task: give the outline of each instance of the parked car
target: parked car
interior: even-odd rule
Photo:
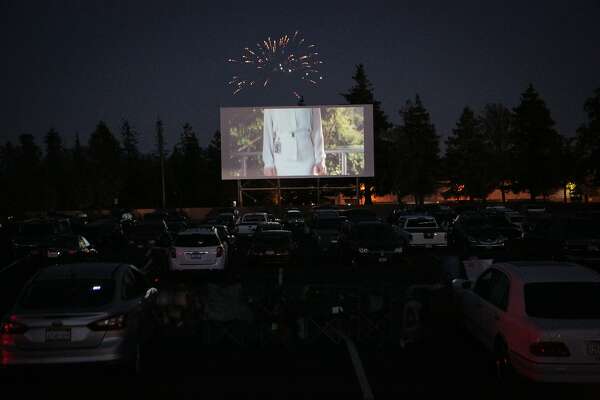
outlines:
[[[341,232],[342,223],[346,219],[339,217],[334,218],[318,218],[313,220],[310,228],[311,236],[317,246],[320,253],[323,254],[333,254],[337,255]]]
[[[170,249],[169,263],[172,271],[213,270],[225,270],[228,259],[228,248],[227,243],[221,240],[215,227],[210,228],[195,228],[184,231],[177,234]]]
[[[71,233],[71,227],[68,219],[61,219],[31,219],[17,224],[16,229],[12,238],[11,245],[12,253],[14,258],[20,258],[32,254],[37,255],[41,254],[41,247],[51,238],[56,235]]]
[[[162,220],[154,222],[145,222],[139,223],[132,227],[127,236],[128,241],[130,246],[141,248],[146,248],[158,246],[161,247],[165,247],[169,246],[171,237],[169,234],[166,223]]]
[[[54,237],[47,242],[44,246],[45,255],[48,260],[61,263],[78,261],[91,260],[98,256],[98,251],[86,238],[80,235],[71,234],[69,235],[62,235]]]
[[[157,289],[151,287],[143,274],[137,268],[125,264],[82,263],[48,267],[38,272],[23,289],[16,303],[1,324],[0,335],[1,365],[9,366],[43,364],[100,363],[112,362],[125,364],[139,373],[146,344],[154,333],[155,323],[153,318]]]
[[[575,261],[583,263],[600,261],[600,221],[587,218],[578,218],[562,217],[537,222],[533,230],[525,233],[522,242],[510,241],[510,246],[513,251],[525,258],[541,257],[552,259]]]
[[[264,212],[259,213],[248,213],[243,215],[238,222],[236,227],[238,238],[248,238],[253,236],[256,230],[259,223],[269,222],[269,217],[268,213]]]
[[[523,231],[516,226],[512,223],[510,221],[504,213],[493,213],[487,215],[487,220],[490,226],[491,226],[501,234],[505,238],[508,240],[521,239],[523,236]]]
[[[292,232],[285,230],[270,230],[257,232],[253,239],[248,252],[248,261],[251,266],[264,265],[288,265],[295,260],[295,254],[296,246],[293,240]]]
[[[501,249],[505,246],[506,239],[490,222],[485,214],[475,213],[465,213],[459,215],[452,224],[451,229],[451,241],[454,246],[463,251],[475,251]]]
[[[448,243],[447,236],[447,232],[439,227],[434,217],[425,215],[414,215],[412,216],[403,216],[398,219],[398,225],[401,231],[404,233],[410,247],[422,247],[426,248],[441,247],[447,247]]]
[[[87,224],[78,232],[84,236],[97,246],[103,247],[106,246],[110,246],[123,240],[125,235],[125,230],[120,221],[108,218],[110,219],[103,219],[94,221]]]
[[[493,265],[480,275],[473,285],[463,280],[455,280],[454,284],[466,329],[494,355],[498,377],[508,380],[518,375],[534,381],[549,382],[600,382],[600,274],[575,264],[550,262],[512,262]]]
[[[406,239],[402,237],[398,229],[393,225],[377,221],[365,221],[354,224],[349,231],[344,232],[340,238],[339,253],[340,259],[345,265],[355,267],[363,265],[388,265],[395,264],[399,261],[403,254],[407,245]]]

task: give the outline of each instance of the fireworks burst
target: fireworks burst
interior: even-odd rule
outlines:
[[[229,58],[228,63],[240,64],[240,72],[232,77],[228,83],[231,87],[234,95],[245,89],[260,85],[265,88],[278,76],[283,76],[298,79],[312,85],[317,85],[323,77],[319,69],[323,61],[320,60],[315,44],[306,45],[305,40],[297,30],[292,36],[286,34],[277,39],[268,38],[256,44],[254,48],[246,47],[240,58]],[[298,97],[297,91],[293,94]]]

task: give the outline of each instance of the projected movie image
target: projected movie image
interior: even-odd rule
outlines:
[[[355,105],[351,106],[341,106],[242,108],[221,108],[222,156],[222,179],[255,179],[279,177],[334,177],[373,176],[373,152],[372,107],[368,105]]]

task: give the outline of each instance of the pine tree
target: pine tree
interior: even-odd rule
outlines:
[[[446,172],[453,187],[464,186],[464,195],[474,198],[485,199],[495,186],[490,164],[490,153],[484,136],[482,132],[480,121],[476,117],[474,113],[469,107],[465,107],[452,133],[447,139],[446,164]]]
[[[422,103],[420,98],[417,94],[413,103],[410,99],[400,112],[402,119],[402,125],[394,129],[393,133],[396,139],[391,147],[396,156],[392,161],[393,168],[395,172],[392,189],[400,196],[411,194],[415,197],[415,204],[422,205],[426,196],[434,193],[437,188],[440,165],[439,148],[439,137],[436,133],[434,126],[431,122],[429,114]]]
[[[386,133],[390,129],[391,125],[382,109],[380,102],[375,99],[373,86],[366,74],[365,69],[363,64],[358,64],[355,73],[352,78],[356,84],[346,93],[341,94],[349,104],[373,104],[373,110],[374,149],[375,179],[364,179],[365,187],[365,204],[371,204],[371,188],[375,184],[375,191],[381,194],[389,192],[390,188],[389,180],[387,174],[395,172],[389,170],[390,159],[391,155],[388,150],[388,146],[385,140]]]
[[[140,154],[137,146],[138,144],[138,136],[137,132],[133,129],[127,120],[124,120],[122,124],[121,133],[121,137],[123,149],[124,157],[129,163],[138,159]]]
[[[495,185],[501,192],[503,204],[506,200],[506,193],[510,190],[510,186],[512,177],[511,172],[510,158],[511,142],[511,131],[513,122],[513,114],[508,108],[501,104],[487,104],[480,118],[481,127],[491,153],[488,165],[493,172]]]
[[[577,167],[577,177],[578,185],[586,198],[591,194],[593,186],[600,185],[600,88],[595,90],[593,95],[585,101],[584,110],[587,116],[587,122],[583,124],[578,128],[576,137],[575,150],[579,160]]]
[[[514,110],[514,124],[511,136],[512,147],[511,151],[512,157],[511,164],[513,168],[514,184],[515,189],[528,191],[532,200],[541,195],[547,195],[560,186],[559,170],[561,138],[554,128],[554,122],[545,102],[530,84],[521,97],[521,102]]]

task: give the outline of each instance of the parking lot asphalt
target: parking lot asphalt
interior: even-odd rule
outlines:
[[[15,371],[2,371],[1,380],[3,387],[20,395],[59,398],[193,398],[333,398],[362,399],[365,394],[351,356],[343,341],[331,339],[325,334],[310,342],[293,344],[275,341],[238,343],[221,331],[222,340],[206,342],[201,325],[184,324],[166,326],[147,351],[142,376],[133,376],[111,367],[47,367],[35,368],[15,377]],[[402,398],[408,396],[447,396],[465,398],[511,398],[517,395],[551,398],[596,399],[600,391],[598,386],[521,384],[511,389],[497,385],[489,356],[459,329],[456,317],[447,314],[444,320],[435,324],[424,342],[403,349],[390,334],[396,333],[393,329],[371,340],[356,340],[356,349],[374,398]],[[438,282],[444,275],[438,264],[432,263],[432,252],[410,252],[400,264],[380,269],[353,271],[340,264],[336,257],[321,257],[308,240],[301,239],[301,254],[293,267],[286,267],[282,278],[277,267],[249,271],[242,253],[232,259],[228,274],[188,275],[175,276],[164,272],[166,259],[163,251],[121,247],[103,249],[103,260],[125,262],[159,272],[158,288],[166,292],[175,287],[192,289],[213,283],[224,285],[240,282],[250,291],[259,294],[280,285],[287,288],[289,295],[307,285],[362,285],[366,287],[384,287],[392,291],[403,291],[410,284]],[[438,251],[435,256],[453,256],[453,249]]]

